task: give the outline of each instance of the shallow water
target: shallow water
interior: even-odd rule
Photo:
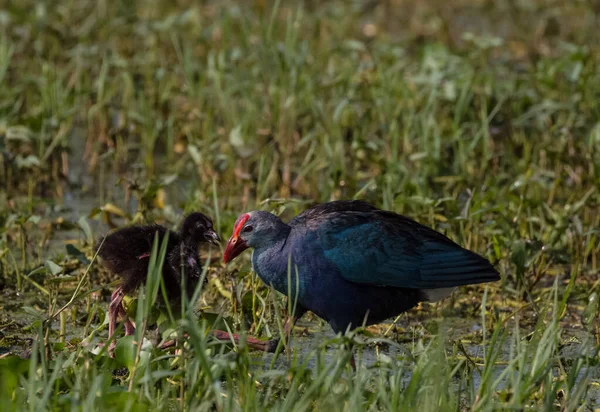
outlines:
[[[329,345],[325,353],[324,359],[317,359],[316,353],[320,353],[323,343],[327,341],[335,341],[336,336],[330,327],[317,320],[301,320],[297,325],[291,344],[291,354],[283,353],[274,358],[274,354],[268,353],[252,352],[253,368],[256,372],[272,370],[287,370],[293,365],[303,365],[316,373],[319,368],[317,362],[323,361],[330,365],[338,359],[337,352],[339,348],[336,343]],[[36,329],[31,327],[38,318],[25,305],[36,309],[44,306],[37,293],[21,294],[6,290],[0,296],[0,356],[9,353],[25,357],[29,356]],[[410,383],[412,363],[410,354],[418,352],[418,342],[422,335],[421,325],[413,319],[402,319],[395,325],[403,329],[401,343],[360,345],[360,349],[354,351],[358,368],[371,370],[369,373],[377,375],[380,367],[395,362],[401,362],[406,365],[403,380],[406,384]],[[598,357],[593,334],[581,329],[563,329],[562,344],[559,350],[561,362],[566,362],[576,359],[585,353],[591,358]],[[446,317],[437,320],[446,334],[445,350],[451,350],[453,345],[447,341],[474,334],[481,330],[480,322],[474,318]],[[485,357],[486,345],[479,343],[468,343],[468,338],[464,344],[464,349],[478,364],[478,369],[473,369],[471,386],[477,390],[481,384],[481,372],[484,366],[477,361]],[[493,368],[492,381],[496,381],[503,373],[510,360],[513,340],[509,338],[503,345],[498,365]],[[68,319],[66,341],[83,339],[83,328],[73,323]],[[586,399],[586,404],[600,406],[600,387],[593,385],[589,387]],[[588,379],[596,379],[600,374],[599,366],[580,370],[577,380]],[[503,376],[496,389],[500,390],[510,387],[511,376]],[[454,389],[459,390],[459,378],[455,378]],[[58,331],[58,321],[52,323],[52,329]],[[383,333],[374,333],[379,337],[385,337]],[[45,316],[41,310],[37,309],[41,316]],[[383,329],[392,324],[388,322]],[[523,329],[523,337],[527,333]],[[555,375],[559,375],[555,367]]]
[[[334,339],[335,335],[328,325],[321,326],[319,322],[306,322],[299,322],[291,344],[291,355],[279,354],[275,360],[273,353],[255,353],[253,356],[256,361],[254,367],[256,371],[264,371],[272,369],[284,370],[295,364],[305,364],[307,368],[314,371],[318,370],[316,353],[323,342]],[[416,344],[420,334],[415,333],[414,342],[406,342],[395,345],[366,345],[354,351],[358,368],[368,369],[377,374],[378,367],[396,361],[411,363],[409,354],[418,351]],[[571,343],[563,345],[559,350],[561,362],[567,362],[586,354],[592,359],[598,355],[593,334],[580,329],[569,329],[562,332]],[[440,321],[446,331],[451,330],[450,338],[458,338],[481,330],[481,326],[477,319],[468,319],[457,317],[446,317]],[[501,376],[510,360],[514,342],[509,337],[502,347],[502,352],[492,372],[492,383],[501,378],[496,389],[501,390],[509,388],[511,379],[516,378],[509,375]],[[485,344],[465,344],[464,348],[467,354],[476,360],[484,358],[487,349]],[[600,386],[591,385],[585,398],[587,405],[594,407],[600,406]],[[577,377],[578,382],[585,378],[592,379],[600,377],[600,365],[586,369],[582,368]],[[478,367],[471,375],[473,390],[478,390],[481,384],[483,365],[478,362]],[[337,348],[329,345],[324,362],[331,363],[336,361]],[[411,380],[411,367],[406,367],[403,380],[406,385]],[[453,384],[455,390],[459,390],[458,376]],[[296,332],[304,328],[310,330],[309,334]],[[445,344],[446,350],[451,350],[452,344]],[[559,374],[555,367],[554,373],[558,378]]]

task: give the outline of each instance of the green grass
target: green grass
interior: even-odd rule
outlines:
[[[56,2],[23,0],[0,7],[0,289],[0,409],[232,410],[593,410],[600,405],[599,347],[600,163],[600,39],[596,1],[461,2],[381,0],[345,2],[195,2],[76,0]],[[249,252],[228,266],[212,263],[198,305],[187,308],[173,330],[191,336],[179,355],[155,349],[150,324],[141,347],[128,338],[118,340],[115,360],[95,346],[105,341],[108,282],[93,260],[92,243],[111,227],[149,220],[175,225],[185,211],[198,210],[211,214],[222,237],[228,237],[237,214],[256,208],[270,209],[288,218],[315,202],[356,197],[415,218],[495,262],[503,281],[484,287],[466,287],[440,305],[417,308],[390,324],[334,338],[317,318],[306,316],[307,338],[298,327],[291,351],[273,358],[215,342],[206,333],[216,319],[193,310],[204,306],[225,316],[217,323],[263,337],[278,336],[286,308],[283,299],[269,290],[250,270]],[[153,277],[152,292],[131,309],[140,324],[151,315],[157,282]],[[358,351],[359,367],[355,375],[349,368],[350,345]]]

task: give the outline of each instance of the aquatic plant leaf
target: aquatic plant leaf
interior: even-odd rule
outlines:
[[[66,250],[68,254],[69,255],[76,258],[79,262],[85,265],[89,265],[90,261],[80,250],[73,245],[71,244],[67,244],[66,246]],[[87,238],[87,233],[86,236]]]
[[[44,312],[41,311],[34,308],[30,306],[23,306],[22,309],[25,313],[34,317],[38,319],[41,319],[45,317],[45,316]]]
[[[50,260],[47,260],[44,264],[45,266],[49,271],[52,275],[57,275],[63,271],[63,268],[59,265]]]
[[[86,237],[87,242],[89,243],[93,243],[93,237],[91,228],[87,220],[84,216],[82,216],[78,219],[77,223],[84,233]]]
[[[582,319],[584,324],[591,324],[596,318],[598,314],[598,311],[600,307],[599,302],[599,298],[598,293],[594,292],[590,294],[588,300],[588,304],[585,309],[583,313]]]
[[[208,327],[212,329],[226,330],[227,325],[234,325],[234,320],[230,317],[225,317],[220,314],[210,312],[202,311],[199,316],[199,320],[198,324],[200,325],[202,322],[206,322]]]
[[[131,335],[119,339],[115,348],[115,358],[118,363],[130,369],[134,366],[137,352],[137,344],[134,343],[135,336]]]
[[[26,223],[32,223],[36,225],[40,223],[41,219],[42,218],[38,215],[32,215],[27,218]]]
[[[0,382],[3,382],[0,386],[0,399],[4,400],[13,398],[13,393],[18,386],[20,378],[28,371],[30,360],[28,359],[23,359],[20,357],[15,355],[11,355],[6,357],[0,358]]]

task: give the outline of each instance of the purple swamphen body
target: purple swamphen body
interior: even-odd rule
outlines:
[[[163,265],[162,275],[170,305],[178,305],[181,301],[182,284],[184,275],[188,298],[192,297],[194,291],[201,277],[203,265],[199,258],[198,249],[201,243],[207,242],[219,245],[220,238],[213,228],[212,220],[204,214],[195,212],[187,216],[178,232],[169,230],[162,226],[154,224],[142,226],[132,226],[118,230],[108,235],[96,246],[101,264],[113,273],[122,278],[122,283],[112,295],[109,310],[109,340],[113,335],[119,315],[124,319],[126,336],[134,333],[135,329],[133,324],[128,318],[122,304],[123,297],[133,293],[146,282],[150,255],[156,232],[159,237],[159,246],[167,232],[169,233],[166,256]]]
[[[267,284],[296,301],[296,314],[286,325],[288,335],[295,320],[308,310],[327,321],[335,332],[343,332],[350,328],[377,323],[406,311],[423,301],[435,301],[447,296],[458,286],[496,281],[500,279],[499,274],[486,258],[463,248],[440,233],[399,214],[378,209],[362,201],[336,201],[315,206],[298,215],[287,224],[271,213],[255,211],[241,215],[235,223],[234,231],[225,250],[224,261],[229,262],[246,249],[253,248],[252,265],[255,272]]]

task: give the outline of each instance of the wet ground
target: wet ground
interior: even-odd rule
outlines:
[[[362,335],[357,338],[362,343],[355,352],[358,368],[377,368],[392,362],[402,362],[406,364],[406,382],[410,382],[412,363],[412,354],[419,354],[419,343],[432,337],[428,330],[444,331],[446,357],[473,363],[472,385],[476,390],[480,384],[487,347],[482,341],[480,317],[436,316],[435,308],[425,307],[421,310],[402,315],[394,325],[390,322],[368,328],[373,337]],[[14,354],[28,358],[35,335],[36,323],[47,316],[42,309],[44,302],[37,293],[20,294],[14,291],[5,289],[0,296],[0,356]],[[336,337],[330,327],[309,314],[306,319],[301,320],[295,328],[291,346],[291,355],[283,353],[274,358],[273,353],[252,353],[253,367],[256,371],[285,370],[294,364],[304,364],[309,369],[318,371],[317,362],[333,362],[335,351],[340,349],[336,344],[330,345],[323,360],[316,356],[325,341],[336,342]],[[596,338],[592,332],[577,326],[568,325],[568,319],[563,325],[560,348],[560,361],[566,364],[586,354],[591,358],[597,357]],[[515,348],[514,338],[510,337],[503,343],[501,353],[492,372],[493,381],[502,376]],[[65,343],[73,350],[86,336],[82,323],[85,317],[80,313],[78,322],[68,321]],[[590,405],[600,404],[600,385],[591,385],[586,399]],[[582,369],[576,379],[598,376],[598,365],[591,369]],[[523,322],[524,326],[520,329],[521,339],[526,339],[531,327],[530,322]],[[499,386],[500,390],[512,377],[503,375]],[[460,353],[451,354],[450,350],[459,341]],[[101,343],[103,334],[94,338],[93,343]],[[58,332],[58,320],[52,324],[53,331]],[[492,331],[487,331],[488,342]],[[513,321],[507,327],[514,328]]]
[[[462,302],[448,312],[446,307],[444,316],[435,308],[426,305],[423,310],[412,311],[400,317],[394,325],[390,322],[368,329],[376,336],[393,343],[367,344],[361,347],[356,354],[358,367],[371,368],[390,362],[409,361],[412,353],[419,350],[417,344],[421,338],[431,338],[436,331],[444,330],[448,342],[460,342],[461,353],[457,357],[474,364],[473,387],[479,388],[486,348],[482,340],[481,319],[472,313],[468,316],[459,316],[468,303]],[[41,218],[42,225],[59,222],[68,223],[54,231],[39,252],[48,257],[64,255],[66,243],[78,246],[84,241],[84,234],[78,222],[83,217],[89,216],[101,203],[95,193],[83,189],[87,186],[93,186],[82,165],[75,165],[71,168],[72,188],[65,190],[64,203],[46,209]],[[32,291],[23,294],[8,286],[0,292],[0,356],[14,354],[24,357],[29,357],[37,323],[46,318],[48,303],[42,294]],[[315,370],[317,361],[315,351],[323,342],[336,340],[330,327],[315,318],[299,321],[292,340],[293,355],[281,354],[275,360],[273,354],[256,352],[253,356],[255,370],[288,369],[293,362],[306,364],[307,368]],[[567,315],[562,325],[560,360],[568,362],[584,354],[590,357],[597,357],[597,335],[581,326],[581,312]],[[73,348],[86,338],[84,308],[80,307],[78,311],[71,314],[64,340],[67,346]],[[501,354],[494,367],[493,378],[501,377],[509,361],[515,344],[510,337],[503,345]],[[532,311],[524,311],[520,316],[520,332],[524,340],[532,329],[536,314]],[[111,228],[107,220],[87,219],[95,240]],[[111,196],[123,197],[124,193],[116,175],[107,175],[104,185],[112,187]],[[70,281],[62,282],[60,302],[65,303],[77,284],[77,276]],[[177,187],[167,186],[164,189],[171,200],[186,195],[180,178]],[[600,403],[600,385],[596,384],[590,388],[587,398],[590,404]],[[94,303],[107,308],[109,290],[99,293],[93,295]],[[593,370],[581,369],[578,380],[588,374],[598,376],[598,366]],[[330,348],[324,362],[331,362],[334,349]],[[132,198],[129,210],[137,210],[136,200]],[[410,368],[406,368],[406,382],[410,380]],[[56,320],[51,327],[58,332],[59,324]],[[85,269],[81,264],[74,270],[80,272]],[[120,224],[120,218],[114,217],[114,224]],[[506,326],[514,329],[514,320]],[[99,281],[92,275],[92,283]],[[502,381],[507,381],[511,377],[505,376]],[[173,215],[181,212],[173,210]]]

